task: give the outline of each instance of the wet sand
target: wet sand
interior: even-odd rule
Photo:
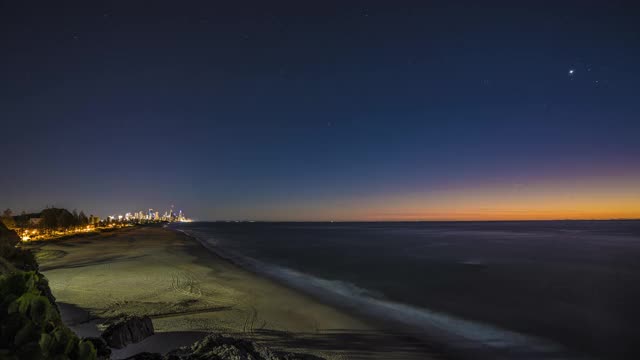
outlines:
[[[68,325],[82,336],[95,336],[100,333],[96,327],[103,319],[125,315],[147,315],[151,317],[157,334],[139,343],[114,352],[114,358],[121,358],[142,351],[165,352],[179,346],[189,344],[211,331],[254,339],[284,350],[310,353],[330,359],[437,359],[432,348],[410,337],[390,331],[322,303],[310,297],[244,270],[211,253],[194,240],[180,233],[159,227],[136,227],[117,231],[29,245],[36,252],[42,271],[48,279]]]

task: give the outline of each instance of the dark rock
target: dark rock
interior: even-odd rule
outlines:
[[[107,345],[103,338],[95,337],[88,337],[83,339],[84,340],[91,342],[96,350],[97,354],[97,359],[100,360],[109,360],[111,355],[111,350]]]
[[[237,339],[216,334],[211,334],[189,347],[182,347],[172,351],[165,355],[164,360],[323,360],[321,358],[311,355],[277,352],[259,344],[243,339]]]
[[[143,352],[134,355],[125,359],[126,360],[163,360],[163,356],[161,354],[155,353]]]
[[[151,319],[147,316],[144,317],[132,316],[123,318],[108,326],[106,330],[103,332],[102,337],[110,347],[117,348],[122,348],[129,344],[136,343],[154,334],[153,325]]]

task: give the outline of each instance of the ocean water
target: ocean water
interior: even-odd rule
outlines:
[[[208,249],[250,270],[277,280],[327,302],[368,317],[383,320],[393,326],[470,353],[484,354],[486,358],[560,359],[567,358],[640,359],[640,221],[532,221],[525,222],[319,223],[233,223],[219,222],[180,224],[175,227],[202,242]]]

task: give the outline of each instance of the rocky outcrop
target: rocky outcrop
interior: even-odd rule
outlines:
[[[131,316],[119,320],[114,323],[110,324],[101,336],[109,346],[117,349],[125,347],[126,345],[138,342],[154,334],[153,325],[151,319],[147,316],[143,317]]]
[[[90,337],[82,339],[92,343],[96,351],[97,355],[97,360],[110,360],[112,351],[111,350],[103,339],[98,337]]]
[[[159,354],[141,353],[128,358],[128,360],[322,360],[322,358],[311,355],[280,352],[274,351],[269,348],[245,339],[237,339],[216,334],[210,334],[201,340],[195,343],[191,346],[182,347],[172,351],[163,356]]]

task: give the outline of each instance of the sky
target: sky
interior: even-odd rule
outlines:
[[[0,1],[0,154],[0,207],[29,212],[53,205],[103,216],[151,208],[162,211],[173,205],[198,220],[475,220],[640,218],[640,12],[631,2],[449,1],[268,1],[40,2]]]

